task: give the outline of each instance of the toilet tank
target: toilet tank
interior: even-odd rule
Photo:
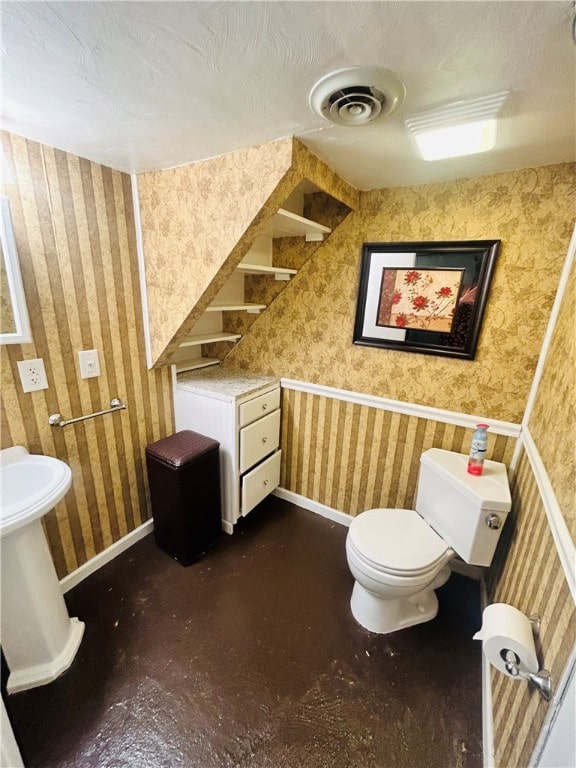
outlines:
[[[457,553],[466,563],[482,566],[490,566],[506,517],[512,505],[506,467],[501,462],[485,461],[483,475],[473,476],[467,472],[468,456],[441,449],[433,448],[422,453],[416,504],[416,510]],[[500,522],[500,527],[491,527]]]

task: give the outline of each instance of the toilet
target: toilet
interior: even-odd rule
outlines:
[[[451,573],[450,561],[457,556],[470,565],[487,566],[491,563],[502,528],[511,506],[511,498],[505,464],[485,460],[483,475],[474,477],[467,472],[468,456],[433,447],[421,454],[416,510],[382,508],[365,511],[353,519],[347,535],[346,550],[348,565],[355,580],[351,600],[352,613],[358,623],[372,632],[385,634],[434,619],[439,609],[435,590],[447,581]]]

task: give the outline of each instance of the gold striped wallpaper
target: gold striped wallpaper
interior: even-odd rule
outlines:
[[[1,347],[2,407],[1,446],[24,445],[30,452],[56,456],[71,465],[74,485],[60,504],[43,519],[59,578],[63,577],[146,520],[150,515],[144,459],[145,444],[166,435],[174,428],[168,369],[148,371],[146,365],[130,179],[127,175],[5,132],[1,142],[17,182],[7,187],[32,329],[33,344]],[[22,392],[16,364],[19,360],[43,357],[50,388],[27,394]],[[127,403],[128,410],[60,429],[48,426],[48,415],[59,411],[66,419],[106,408],[116,395]],[[77,351],[96,348],[100,354],[101,377],[84,380],[79,377]]]
[[[511,604],[528,615],[536,613],[542,617],[540,639],[537,643],[540,659],[551,673],[555,685],[560,680],[576,638],[576,609],[565,579],[550,530],[542,500],[527,455],[522,453],[512,487],[514,528],[506,533],[509,547],[502,546],[492,570],[492,582],[489,586],[489,602],[503,602]],[[525,768],[528,764],[549,707],[534,690],[530,690],[527,684],[512,680],[492,669],[492,685],[496,768]]]
[[[458,426],[290,389],[283,389],[282,416],[282,442],[283,458],[281,480],[282,487],[319,503],[354,516],[367,509],[378,507],[412,508],[418,475],[420,454],[432,446],[462,453],[468,452],[473,430]],[[515,446],[515,438],[491,434],[488,458],[509,464]]]

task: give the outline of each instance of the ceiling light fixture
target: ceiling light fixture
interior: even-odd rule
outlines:
[[[338,125],[349,127],[356,127],[369,124],[390,114],[398,108],[404,100],[406,91],[404,84],[395,73],[376,66],[354,66],[333,72],[325,76],[314,85],[309,96],[310,106],[316,114]]]
[[[444,106],[418,113],[405,120],[406,127],[414,138],[424,160],[435,160],[484,152],[493,148],[496,140],[496,119],[509,93],[505,91],[493,95],[471,100],[463,100]]]

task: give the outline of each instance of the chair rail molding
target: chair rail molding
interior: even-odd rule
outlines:
[[[389,399],[373,395],[365,394],[287,378],[281,378],[280,383],[283,388],[340,400],[351,403],[395,412],[406,415],[468,428],[475,428],[479,422],[488,421],[492,433],[510,437],[518,438],[521,433],[521,425],[510,422],[495,420],[485,416],[477,415],[471,415],[423,405]]]

